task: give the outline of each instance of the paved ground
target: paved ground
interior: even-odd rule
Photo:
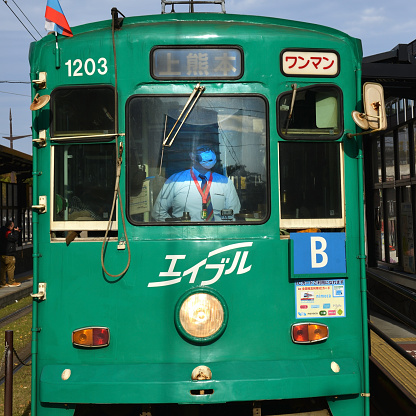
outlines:
[[[33,293],[32,286],[32,281],[33,279],[32,274],[32,270],[15,276],[15,280],[22,284],[20,287],[0,287],[0,309],[27,296]]]

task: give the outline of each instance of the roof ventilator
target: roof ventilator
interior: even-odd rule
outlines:
[[[221,12],[225,14],[226,13],[225,6],[225,0],[213,0],[209,1],[197,0],[187,0],[189,1],[183,0],[176,1],[166,0],[161,0],[161,6],[162,8],[161,13],[163,14],[167,13],[165,9],[166,5],[171,6],[170,14],[171,13],[175,13],[175,5],[189,5],[189,13],[193,13],[195,12],[194,7],[194,5],[199,4],[197,5],[206,4],[216,4],[221,5]]]

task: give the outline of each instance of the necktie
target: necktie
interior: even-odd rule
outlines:
[[[206,211],[206,217],[203,219],[206,221],[214,221],[213,208],[211,200],[211,196],[209,192],[206,199],[206,204],[203,204],[203,216],[204,214],[205,216],[204,211]],[[206,177],[203,175],[199,175],[202,181],[201,186],[202,192],[205,196],[206,189],[208,183]]]

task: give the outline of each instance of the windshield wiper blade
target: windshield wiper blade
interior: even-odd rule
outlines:
[[[183,109],[171,130],[165,139],[164,137],[163,144],[164,147],[171,147],[176,137],[185,121],[191,112],[196,103],[201,95],[205,89],[205,87],[200,85],[199,82],[195,87],[188,99]],[[181,120],[181,124],[177,128],[172,138],[170,138],[174,131],[176,127]],[[168,144],[169,137],[170,140]]]
[[[292,96],[290,108],[288,117],[286,123],[285,130],[285,134],[287,134],[289,123],[291,119],[293,112],[294,106],[297,90],[297,84],[295,83],[291,86],[293,90],[292,92]]]

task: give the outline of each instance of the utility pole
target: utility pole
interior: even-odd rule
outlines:
[[[12,127],[12,116],[11,107],[10,110],[9,116],[10,124],[10,135],[9,137],[5,136],[2,137],[10,141],[10,148],[13,149],[13,141],[19,139],[27,137],[30,137],[31,135],[13,136]]]

